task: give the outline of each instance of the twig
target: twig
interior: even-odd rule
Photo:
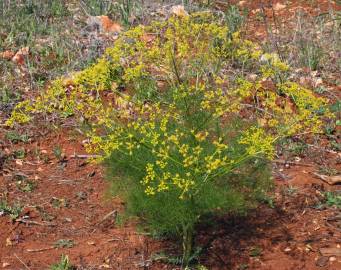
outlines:
[[[75,158],[84,159],[93,158],[97,158],[101,156],[99,155],[89,155],[79,154],[81,155],[73,154],[75,155],[71,155],[70,158]]]
[[[26,224],[38,225],[43,226],[50,226],[52,227],[57,225],[54,223],[46,223],[48,222],[43,223],[29,220],[25,220],[25,219],[20,218],[15,220],[16,222],[20,222]]]
[[[117,215],[117,210],[114,210],[112,211],[103,217],[102,220],[95,224],[96,225],[98,225],[102,223],[106,220],[111,217],[113,217],[113,219],[115,219]]]
[[[25,251],[30,252],[40,252],[50,250],[55,249],[55,247],[47,247],[49,248],[34,249],[28,249]]]
[[[310,144],[307,144],[307,146],[321,150],[326,152],[334,154],[339,154],[335,151],[331,150],[325,148]]]
[[[19,258],[16,254],[15,252],[14,255],[19,261],[19,262],[23,264],[27,270],[32,270]]]
[[[127,241],[126,240],[119,238],[110,238],[112,239],[108,239],[107,242],[120,241],[125,242],[123,241]]]
[[[314,172],[313,175],[317,176],[320,179],[326,182],[330,185],[334,185],[340,183],[341,183],[341,175],[330,176],[324,175],[319,174]]]
[[[313,164],[303,163],[293,162],[282,160],[277,160],[279,159],[273,161],[274,163],[285,164],[293,165],[298,166],[314,167],[314,165]]]

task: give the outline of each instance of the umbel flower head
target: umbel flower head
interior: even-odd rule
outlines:
[[[250,159],[257,157],[272,159],[275,143],[279,138],[301,132],[319,132],[324,118],[332,116],[326,108],[327,100],[317,96],[311,91],[294,82],[282,80],[291,68],[276,55],[264,53],[255,43],[241,38],[238,32],[230,35],[227,27],[216,22],[213,15],[208,13],[197,13],[189,16],[172,17],[162,22],[155,22],[148,26],[138,26],[121,35],[112,48],[108,48],[103,56],[93,65],[66,78],[54,80],[46,91],[32,102],[27,100],[18,103],[6,125],[26,122],[39,113],[57,113],[62,117],[75,117],[82,122],[85,118],[89,126],[87,132],[89,139],[87,150],[92,153],[100,154],[102,161],[117,155],[132,161],[142,152],[148,157],[142,162],[128,165],[143,173],[138,181],[148,196],[175,191],[180,199],[192,198],[208,183],[227,175]],[[231,124],[238,120],[241,124],[237,129],[231,130]],[[256,77],[251,80],[246,76],[249,71],[256,72]]]

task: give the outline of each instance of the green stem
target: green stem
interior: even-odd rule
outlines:
[[[182,267],[186,267],[189,265],[191,256],[192,255],[193,241],[193,228],[192,224],[184,224],[183,227],[183,238],[182,242],[183,250],[182,263]]]

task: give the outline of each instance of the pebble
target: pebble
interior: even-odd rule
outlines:
[[[323,256],[319,258],[318,258],[316,262],[316,266],[321,267],[323,267],[327,265],[328,264],[329,258],[324,256]]]
[[[2,268],[6,268],[6,267],[10,266],[10,263],[5,262],[2,264]]]

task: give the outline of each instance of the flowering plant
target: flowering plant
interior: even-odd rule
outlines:
[[[280,138],[302,132],[320,132],[324,117],[332,117],[326,106],[328,100],[315,96],[311,91],[285,79],[290,67],[273,54],[266,54],[255,44],[240,37],[239,33],[230,34],[228,28],[215,22],[210,13],[198,13],[190,16],[171,18],[163,22],[155,22],[148,26],[139,26],[124,33],[94,65],[69,77],[55,80],[45,92],[33,101],[24,101],[15,108],[7,124],[11,126],[19,122],[27,122],[38,113],[58,113],[64,117],[74,116],[83,123],[87,122],[88,151],[100,155],[98,160],[106,163],[113,173],[113,186],[127,201],[128,210],[145,218],[149,225],[160,232],[180,235],[183,240],[183,264],[187,266],[191,254],[194,226],[207,213],[226,211],[242,211],[250,207],[271,185],[266,161],[273,158],[275,145]]]

